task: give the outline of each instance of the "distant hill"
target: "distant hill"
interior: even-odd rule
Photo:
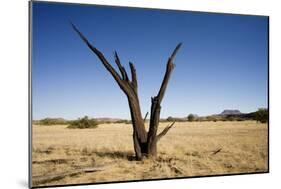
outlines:
[[[115,122],[122,121],[122,119],[116,118],[102,117],[98,117],[100,118],[94,118],[98,121],[101,122],[105,122],[114,123]]]
[[[233,115],[240,115],[244,114],[242,113],[238,110],[224,110],[223,112],[219,114],[220,116]]]

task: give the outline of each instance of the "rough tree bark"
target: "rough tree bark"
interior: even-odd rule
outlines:
[[[161,102],[163,98],[172,72],[174,68],[173,60],[181,46],[181,43],[178,44],[169,58],[167,63],[166,70],[160,89],[157,95],[151,98],[151,108],[149,128],[148,133],[144,126],[147,113],[144,119],[142,115],[138,95],[138,86],[137,79],[136,70],[133,63],[129,62],[131,73],[131,81],[129,78],[127,73],[125,69],[122,65],[116,51],[114,55],[115,61],[121,74],[120,76],[117,72],[106,59],[102,53],[88,41],[86,37],[72,24],[73,28],[94,54],[96,55],[107,70],[110,73],[127,97],[132,121],[133,131],[133,140],[136,159],[140,160],[144,157],[156,157],[157,153],[157,143],[169,130],[173,126],[175,122],[167,126],[162,132],[157,135],[157,132],[159,123],[161,107]]]

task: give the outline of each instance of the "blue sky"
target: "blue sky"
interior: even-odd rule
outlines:
[[[190,113],[201,115],[207,115],[219,113],[226,109],[238,109],[242,112],[251,112],[261,107],[267,107],[268,70],[267,65],[268,55],[267,51],[268,21],[267,17],[218,14],[191,12],[108,7],[100,6],[85,6],[69,4],[51,4],[39,2],[33,2],[33,16],[32,69],[33,119],[39,119],[49,117],[62,117],[68,119],[74,119],[86,115],[94,117],[130,118],[129,108],[125,94],[120,90],[117,84],[98,59],[81,40],[71,27],[70,20],[74,23],[93,45],[100,49],[115,68],[113,53],[115,49],[118,53],[122,63],[129,73],[129,61],[133,62],[136,68],[139,86],[139,96],[143,115],[150,110],[151,97],[156,95],[160,87],[165,70],[168,57],[179,42],[184,43],[174,61],[176,65],[170,81],[162,104],[161,117],[175,116],[180,117],[186,116]]]

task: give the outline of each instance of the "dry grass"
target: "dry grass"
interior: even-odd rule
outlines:
[[[158,144],[158,157],[153,160],[146,159],[142,161],[133,161],[132,129],[131,125],[121,124],[104,124],[95,129],[67,129],[66,126],[33,126],[33,143],[32,162],[33,176],[38,176],[54,174],[77,169],[84,167],[93,167],[103,165],[109,165],[109,167],[103,171],[88,173],[84,173],[73,176],[67,176],[62,179],[42,184],[43,185],[57,185],[100,182],[133,180],[163,178],[199,176],[208,175],[242,173],[253,172],[266,172],[268,169],[268,141],[267,137],[268,133],[268,129],[266,124],[262,124],[251,121],[245,121],[241,122],[205,122],[177,123],[169,132],[166,136],[162,138]],[[159,130],[160,131],[169,123],[161,123]]]

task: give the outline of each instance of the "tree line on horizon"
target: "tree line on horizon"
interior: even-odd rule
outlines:
[[[173,121],[182,122],[187,121],[192,122],[197,121],[201,122],[202,121],[215,121],[213,122],[220,121],[241,121],[254,120],[261,123],[267,123],[269,119],[269,113],[267,108],[259,108],[257,111],[249,113],[231,114],[223,115],[223,114],[204,116],[199,116],[195,114],[189,114],[187,117],[183,118],[174,118],[170,116],[167,119],[167,121]]]
[[[200,117],[195,114],[190,114],[187,116],[187,120],[191,122],[194,121],[215,121],[213,122],[220,121],[238,121],[255,120],[261,123],[267,123],[269,119],[269,114],[268,109],[264,108],[259,108],[257,111],[249,113],[234,114],[220,115],[222,114],[207,116],[202,116]]]
[[[164,119],[160,119],[160,122],[193,122],[214,121],[212,122],[221,121],[238,121],[255,120],[258,122],[263,123],[267,123],[269,119],[269,114],[268,109],[264,108],[260,108],[256,111],[251,113],[232,115],[217,115],[203,116],[199,116],[195,114],[190,114],[187,116],[183,118],[179,118],[170,116]],[[101,120],[97,118],[89,118],[88,116],[84,116],[84,117],[76,119],[77,120],[68,120],[61,118],[46,118],[38,120],[34,120],[32,124],[39,125],[69,125],[68,128],[96,128],[99,124],[114,123],[119,123],[132,124],[131,120],[125,119],[113,120],[107,119],[109,120]],[[147,119],[146,122],[149,122],[149,119]]]

